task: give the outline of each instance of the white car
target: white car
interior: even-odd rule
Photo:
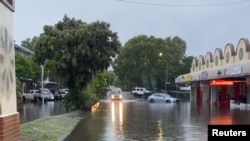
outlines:
[[[111,88],[110,95],[111,100],[122,100],[123,98],[123,94],[121,89],[119,88],[113,88],[112,90]]]
[[[39,101],[37,100],[42,101],[43,97],[45,101],[53,101],[54,99],[54,95],[53,94],[49,89],[45,88],[40,88],[38,92],[38,94],[37,92],[34,96],[35,101]]]
[[[59,89],[57,92],[56,90],[54,97],[55,95],[55,99],[63,99],[69,92],[70,91],[66,88],[64,89]]]
[[[132,90],[132,94],[136,97],[142,97],[142,96],[146,97],[150,95],[151,93],[152,92],[143,87],[134,87]]]
[[[23,99],[24,103],[26,100],[33,101],[35,100],[34,97],[39,91],[40,90],[30,90],[26,93],[23,93]]]
[[[169,95],[170,94],[160,93],[156,93],[151,95],[148,97],[148,100],[150,103],[159,102],[171,103],[172,101],[172,103],[175,102],[179,102],[179,99],[177,98],[175,98]]]

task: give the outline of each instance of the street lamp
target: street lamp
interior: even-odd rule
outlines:
[[[168,79],[168,61],[167,61],[166,66],[166,74],[165,87],[165,93],[167,93],[167,84],[169,84]],[[159,56],[162,57],[163,55],[162,51],[161,53],[160,51]],[[167,57],[166,59],[167,60]]]

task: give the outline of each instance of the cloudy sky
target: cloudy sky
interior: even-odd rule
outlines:
[[[227,43],[232,43],[236,48],[240,38],[250,38],[250,0],[177,0],[129,0],[125,1],[119,0],[38,0],[16,0],[15,2],[16,10],[14,14],[14,34],[17,45],[23,40],[40,34],[44,25],[53,25],[63,18],[64,14],[84,21],[90,23],[98,20],[110,23],[112,31],[116,31],[122,44],[133,37],[141,34],[150,35],[163,38],[177,36],[181,37],[187,44],[186,56],[195,56],[204,55],[209,51],[214,52],[215,48],[224,48]]]

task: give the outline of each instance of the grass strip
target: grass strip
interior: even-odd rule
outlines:
[[[61,116],[48,116],[32,121],[25,123],[20,126],[21,140],[22,141],[56,141],[61,137],[67,134],[72,131],[77,124],[82,118],[80,117],[75,117],[63,116],[59,115]]]

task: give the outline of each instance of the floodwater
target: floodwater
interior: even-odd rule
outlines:
[[[129,100],[117,101],[103,100],[96,106],[99,108],[93,108],[92,112],[86,113],[85,117],[65,140],[66,141],[207,141],[207,124],[250,124],[250,110],[246,110],[223,108],[216,107],[213,105],[206,104],[200,105],[191,104],[189,101],[185,102],[166,104],[168,103],[155,103],[151,104],[144,100]]]
[[[21,124],[24,123],[40,118],[46,116],[58,115],[66,113],[66,112],[63,107],[61,101],[50,101],[45,103],[39,102],[28,102],[28,101],[25,103],[18,104],[17,110],[19,113],[20,118],[20,122]]]

